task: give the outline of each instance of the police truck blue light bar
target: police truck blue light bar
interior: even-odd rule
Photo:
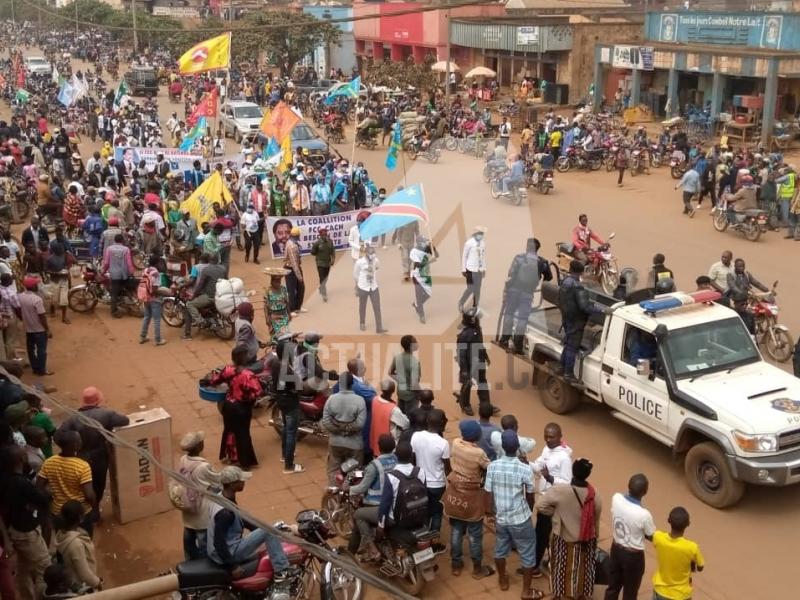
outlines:
[[[718,300],[722,296],[719,292],[712,290],[702,290],[686,294],[681,292],[666,295],[650,300],[646,300],[639,303],[639,306],[648,314],[655,315],[656,313],[674,309],[689,305],[707,303]]]

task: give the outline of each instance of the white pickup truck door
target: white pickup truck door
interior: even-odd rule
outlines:
[[[666,435],[668,430],[669,416],[669,401],[665,381],[657,375],[652,380],[647,376],[637,374],[636,367],[628,363],[633,361],[629,356],[632,346],[631,341],[639,335],[649,335],[635,327],[620,320],[615,320],[611,325],[607,338],[601,373],[601,388],[604,400],[611,407],[660,435]]]
[[[604,392],[604,398],[609,405],[660,434],[666,435],[668,431],[669,407],[668,394],[664,380],[657,375],[652,381],[646,376],[638,375],[635,367],[619,359],[610,360],[607,355],[604,362],[603,383],[608,385]],[[613,373],[608,373],[608,367],[613,367]]]

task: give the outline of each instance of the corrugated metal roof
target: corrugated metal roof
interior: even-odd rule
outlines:
[[[582,9],[589,11],[600,9],[617,8],[621,10],[629,10],[632,8],[623,0],[527,0],[508,0],[505,7],[510,10],[575,10]]]

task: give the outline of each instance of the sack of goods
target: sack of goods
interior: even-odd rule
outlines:
[[[218,312],[224,316],[229,316],[238,305],[249,300],[244,291],[244,285],[242,280],[236,277],[229,279],[221,279],[217,281],[215,295],[215,305]]]

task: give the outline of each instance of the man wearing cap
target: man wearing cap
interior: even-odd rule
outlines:
[[[107,441],[100,432],[84,423],[76,414],[66,420],[61,426],[59,431],[77,431],[81,437],[81,448],[78,456],[88,462],[91,468],[92,476],[92,484],[98,503],[102,500],[106,484],[109,461],[109,451]],[[81,416],[90,418],[99,423],[107,431],[111,431],[116,428],[127,426],[130,422],[128,417],[103,406],[104,396],[98,388],[91,386],[84,389],[81,395],[81,406],[78,410]]]
[[[310,252],[314,256],[319,279],[319,292],[324,302],[328,301],[326,283],[331,269],[335,261],[335,248],[333,242],[328,236],[328,228],[323,226],[318,229],[318,238],[312,245]]]
[[[535,531],[531,520],[533,504],[533,478],[531,468],[516,457],[520,446],[516,431],[507,428],[501,435],[502,449],[505,454],[489,464],[484,485],[486,514],[488,518],[496,522],[495,560],[501,592],[509,589],[509,579],[506,569],[506,560],[513,547],[517,549],[523,571],[522,599],[542,598],[544,594],[531,588],[532,573],[535,562]]]
[[[284,268],[290,270],[286,277],[286,284],[289,297],[289,308],[292,317],[296,317],[299,312],[307,312],[302,306],[304,297],[305,289],[301,260],[299,241],[301,231],[299,227],[292,227],[290,233],[290,237],[286,244],[285,249]]]
[[[466,534],[469,539],[470,558],[473,564],[473,579],[481,579],[495,573],[491,567],[482,565],[483,520],[485,510],[481,485],[490,460],[479,444],[482,434],[481,424],[474,420],[463,420],[459,423],[460,437],[453,440],[450,452],[450,462],[452,470],[447,479],[447,487],[443,500],[445,513],[449,517],[451,529],[451,562],[453,575],[459,576],[463,568],[463,539]]]
[[[26,276],[23,281],[25,289],[18,297],[20,312],[26,336],[28,360],[35,375],[53,375],[52,371],[47,371],[47,346],[50,333],[43,300],[37,293],[39,284],[39,278],[32,276]]]
[[[486,228],[482,226],[476,226],[471,237],[465,243],[462,255],[462,273],[466,281],[466,288],[461,297],[458,304],[458,309],[461,313],[467,300],[472,295],[473,308],[479,306],[482,282],[485,275],[486,264],[484,236],[486,232]]]
[[[183,540],[184,554],[185,560],[192,560],[207,557],[207,532],[209,524],[209,501],[201,494],[188,488],[182,497],[187,505],[181,512],[184,529]],[[178,468],[181,474],[202,490],[210,491],[221,486],[221,474],[213,469],[210,463],[201,455],[204,449],[204,431],[186,433],[181,440],[180,446],[184,453],[181,457]]]
[[[265,545],[271,561],[274,572],[273,582],[285,581],[290,574],[290,564],[284,551],[280,539],[259,528],[243,520],[239,513],[215,503],[211,503],[209,513],[209,527],[207,531],[207,549],[209,558],[216,563],[230,570],[233,579],[242,578],[245,573],[242,565],[256,557],[260,546]],[[222,496],[236,505],[236,495],[244,489],[246,481],[252,477],[252,473],[243,471],[236,466],[227,466],[220,471],[220,482],[223,487]],[[245,534],[244,529],[250,529],[250,533]]]

